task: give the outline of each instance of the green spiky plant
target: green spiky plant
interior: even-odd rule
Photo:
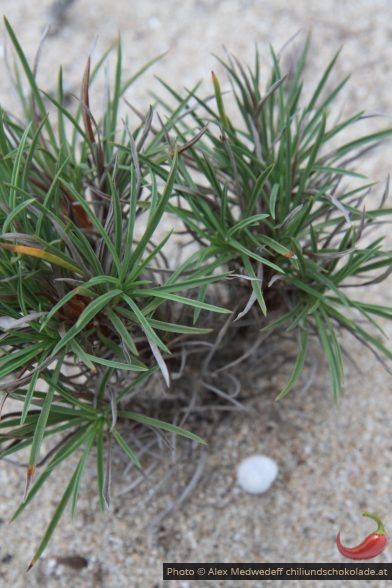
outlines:
[[[80,100],[67,107],[60,70],[56,98],[40,90],[11,25],[4,23],[20,63],[13,73],[23,108],[22,120],[2,110],[0,125],[0,281],[1,329],[0,376],[2,404],[11,398],[17,405],[0,420],[0,457],[9,459],[21,450],[28,451],[26,495],[14,518],[32,501],[50,475],[68,459],[76,459],[75,470],[29,567],[41,556],[69,501],[74,514],[84,467],[92,454],[96,460],[99,501],[102,509],[108,506],[112,445],[117,445],[138,469],[141,465],[138,453],[129,440],[128,429],[136,424],[203,442],[192,430],[183,426],[196,404],[203,403],[206,389],[228,402],[239,403],[216,382],[228,374],[239,385],[238,366],[250,361],[269,335],[283,339],[291,333],[298,347],[291,373],[278,398],[288,395],[306,366],[310,336],[318,336],[329,367],[335,399],[342,392],[343,364],[338,330],[345,329],[370,348],[383,363],[392,357],[375,318],[391,318],[390,308],[353,299],[347,286],[377,284],[390,274],[391,258],[380,237],[370,241],[367,234],[390,216],[391,210],[384,208],[387,188],[378,207],[362,207],[371,185],[353,167],[358,158],[391,134],[390,128],[346,142],[344,133],[364,116],[364,112],[331,125],[329,111],[344,82],[327,93],[327,83],[337,58],[333,58],[308,101],[301,98],[308,42],[290,75],[284,75],[274,52],[271,78],[263,89],[258,54],[253,68],[246,69],[231,56],[225,66],[233,91],[223,94],[217,75],[212,75],[213,96],[202,98],[195,89],[181,96],[163,82],[170,95],[167,102],[157,97],[155,121],[152,108],[140,117],[140,124],[131,130],[122,115],[123,95],[147,66],[127,81],[122,80],[121,43],[118,47],[113,91],[103,115],[96,119],[90,108],[90,88],[107,56],[91,71],[87,62]],[[166,254],[172,231],[161,237],[160,228],[169,214],[176,219],[183,243],[181,261],[173,267]],[[185,417],[177,419],[157,401],[152,416],[151,399],[163,380]],[[192,399],[183,391],[197,372]],[[43,440],[50,442],[50,449],[42,456]],[[26,99],[22,79],[27,80],[30,91]],[[236,104],[237,115],[228,115]],[[350,187],[351,178],[360,183]]]
[[[338,55],[330,62],[307,102],[301,103],[302,81],[309,44],[308,39],[293,71],[283,76],[277,55],[272,51],[273,66],[271,78],[265,90],[261,90],[259,54],[253,69],[245,69],[238,60],[230,56],[227,63],[223,62],[233,91],[226,99],[236,103],[240,122],[232,123],[226,112],[225,102],[217,76],[212,71],[215,105],[191,91],[183,98],[164,84],[178,103],[175,119],[171,109],[159,98],[159,103],[169,111],[169,121],[177,136],[185,139],[193,133],[194,126],[208,125],[208,129],[179,165],[181,185],[176,188],[183,198],[179,206],[168,205],[178,215],[204,251],[204,259],[220,259],[222,266],[251,278],[248,300],[244,299],[246,313],[256,302],[268,331],[285,325],[289,331],[298,331],[298,354],[292,374],[278,398],[282,398],[291,390],[304,366],[308,350],[309,336],[313,331],[318,336],[328,363],[335,399],[341,393],[343,382],[343,365],[337,331],[341,328],[347,330],[373,351],[381,362],[391,358],[391,352],[372,332],[375,316],[391,317],[391,308],[361,302],[349,296],[344,288],[381,282],[391,271],[391,252],[383,249],[383,237],[378,237],[364,245],[366,236],[392,212],[383,208],[388,194],[388,183],[377,206],[366,210],[364,204],[372,184],[362,182],[367,178],[352,167],[358,160],[392,133],[387,129],[344,142],[345,132],[366,115],[362,112],[334,124],[329,124],[329,110],[347,79],[326,93],[327,84]],[[346,178],[363,180],[357,187],[343,184]],[[277,320],[270,320],[268,314],[278,307],[279,313]],[[360,325],[353,312],[367,323],[369,328]],[[343,142],[334,147],[340,134]],[[359,278],[354,284],[347,279]]]

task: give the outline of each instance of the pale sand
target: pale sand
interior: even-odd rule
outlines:
[[[115,497],[130,481],[121,474],[123,460],[119,458],[113,481],[113,498],[109,514],[98,515],[93,462],[90,466],[91,476],[82,486],[78,517],[74,524],[65,515],[41,563],[27,576],[23,573],[67,479],[68,471],[59,472],[20,521],[8,526],[7,520],[21,499],[24,485],[24,471],[3,463],[0,469],[0,585],[9,587],[63,587],[148,588],[170,585],[162,581],[162,561],[271,562],[343,562],[334,543],[339,528],[347,544],[355,544],[374,528],[372,522],[361,518],[362,509],[378,512],[388,529],[392,529],[391,495],[392,451],[389,422],[390,378],[371,355],[350,340],[349,347],[364,368],[363,375],[347,364],[346,394],[337,408],[333,407],[326,368],[320,366],[316,380],[307,393],[299,390],[277,406],[273,400],[277,381],[256,400],[250,400],[251,414],[225,418],[211,437],[201,482],[183,506],[164,519],[150,546],[145,526],[169,501],[170,488],[151,504],[143,506],[144,494],[140,491]],[[130,94],[135,104],[146,104],[148,89],[156,73],[178,88],[189,87],[201,78],[209,92],[210,69],[223,72],[211,53],[223,54],[222,45],[244,61],[251,60],[256,41],[268,65],[268,43],[278,49],[296,32],[313,30],[311,69],[317,77],[338,48],[344,47],[336,72],[337,77],[353,73],[341,103],[347,111],[363,110],[392,113],[390,82],[392,62],[392,5],[388,0],[322,1],[197,0],[186,2],[76,0],[57,35],[50,37],[43,51],[39,72],[39,83],[50,90],[55,88],[55,73],[62,62],[70,91],[77,93],[88,53],[96,60],[121,30],[126,70],[132,71],[161,52],[171,51]],[[13,25],[29,57],[33,57],[47,17],[48,1],[2,0],[1,8]],[[265,453],[279,462],[279,479],[265,496],[249,496],[236,487],[235,470],[240,459],[252,453]],[[373,179],[382,181],[391,166],[391,145],[365,163]],[[89,559],[89,565],[81,571],[53,564],[53,557],[78,554]],[[391,304],[390,282],[362,295]],[[170,586],[240,586],[240,582],[172,582]],[[14,103],[9,83],[3,75],[0,102],[11,109]],[[354,586],[356,582],[336,581],[334,586]],[[376,561],[387,562],[391,554],[389,549]],[[306,581],[308,587],[324,584]],[[245,586],[261,585],[250,580]],[[276,580],[274,587],[286,585]],[[289,586],[303,585],[295,580]],[[179,471],[187,470],[180,462]],[[364,581],[361,586],[375,585]]]

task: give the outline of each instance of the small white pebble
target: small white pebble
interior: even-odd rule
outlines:
[[[148,20],[148,25],[151,30],[156,30],[160,28],[161,28],[161,21],[158,16],[152,15]]]
[[[274,482],[278,474],[278,467],[276,462],[272,459],[263,455],[253,455],[244,459],[239,465],[237,471],[237,479],[240,486],[244,491],[253,494],[260,494],[266,492]]]
[[[43,568],[44,574],[48,576],[53,574],[55,572],[57,565],[56,559],[54,558],[49,558],[44,560]]]

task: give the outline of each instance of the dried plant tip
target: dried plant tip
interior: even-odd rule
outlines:
[[[26,481],[25,490],[24,491],[23,502],[25,502],[31,485],[33,479],[36,471],[36,466],[30,464],[27,468]]]
[[[37,560],[34,558],[33,558],[30,563],[26,570],[26,574],[27,573],[32,569],[35,564]]]
[[[64,260],[56,255],[50,253],[44,250],[39,248],[31,247],[20,245],[15,245],[3,243],[0,243],[0,247],[16,253],[30,256],[39,258],[69,270],[73,271],[82,275],[82,271],[75,265],[71,263]]]

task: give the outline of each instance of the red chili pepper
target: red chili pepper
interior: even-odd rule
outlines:
[[[378,525],[376,532],[371,534],[367,537],[364,540],[361,544],[353,548],[348,548],[343,546],[340,541],[340,531],[337,536],[337,545],[338,549],[343,556],[350,559],[361,560],[371,559],[379,555],[386,547],[388,543],[388,538],[384,527],[379,517],[368,512],[363,512],[362,515],[374,519]]]

